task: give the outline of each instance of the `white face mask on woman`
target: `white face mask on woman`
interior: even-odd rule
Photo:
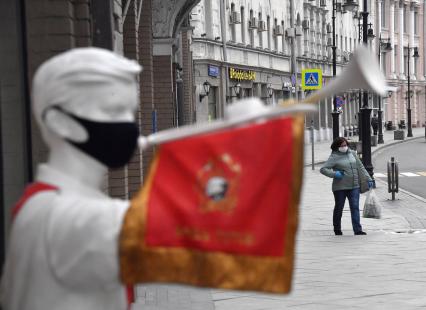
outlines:
[[[348,149],[348,146],[342,146],[338,148],[339,152],[346,153]]]

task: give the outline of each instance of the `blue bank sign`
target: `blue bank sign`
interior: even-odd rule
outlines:
[[[219,67],[213,65],[209,65],[208,68],[208,75],[214,77],[218,77],[220,73],[219,72]]]

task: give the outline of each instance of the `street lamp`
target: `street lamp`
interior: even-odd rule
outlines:
[[[336,48],[337,50],[336,41],[336,16],[335,16],[337,9],[337,5],[336,0],[332,0],[332,37],[333,45],[331,46],[332,50],[333,77],[335,78],[336,74],[336,64],[337,66],[336,57]],[[337,103],[336,94],[333,97],[333,109],[332,113],[333,133],[333,140],[339,137],[339,115],[340,113],[337,108]],[[357,7],[357,3],[352,0],[348,0],[342,5],[347,11],[351,11]]]
[[[355,10],[358,6],[358,4],[353,0],[346,0],[346,1],[343,5],[344,9],[347,11],[351,11]]]
[[[209,95],[210,91],[211,84],[207,81],[206,80],[203,84],[204,94],[200,94],[199,97],[199,101],[201,102],[203,98]]]
[[[372,109],[369,107],[369,103],[368,92],[364,90],[363,95],[363,104],[361,110],[361,116],[362,138],[362,159],[364,166],[370,175],[372,177],[374,173],[371,159],[371,129],[370,118]],[[366,47],[370,38],[370,41],[373,37],[372,28],[369,32],[368,25],[368,16],[369,14],[367,10],[368,1],[364,0],[363,2],[362,25],[363,43]]]
[[[383,112],[381,108],[382,97],[378,94],[378,125],[379,123],[378,130],[378,144],[383,144],[384,142],[383,135],[382,114]],[[392,46],[389,38],[387,39],[382,39],[380,33],[379,37],[378,52],[378,59],[380,67],[381,65],[381,53],[383,52],[387,52],[392,50]]]
[[[417,47],[411,47],[408,43],[407,54],[407,79],[408,85],[407,106],[407,118],[408,124],[407,133],[407,137],[413,137],[412,129],[411,116],[411,110],[410,99],[411,95],[410,88],[410,50],[413,49],[413,56],[411,57],[418,58],[419,56]]]
[[[362,93],[361,89],[359,89],[357,99],[358,97],[358,117],[357,121],[358,129],[358,133],[359,141],[362,141],[362,134],[361,117],[362,97]],[[361,12],[356,11],[353,17],[353,18],[358,20],[358,43],[362,42],[361,41],[362,34],[361,32],[362,26],[361,22],[362,18],[362,16]]]

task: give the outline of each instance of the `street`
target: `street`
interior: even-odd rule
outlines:
[[[392,147],[379,150],[375,155],[373,161],[375,177],[377,179],[387,181],[387,162],[393,157],[399,162],[399,186],[403,189],[415,194],[426,199],[426,160],[425,156],[426,152],[426,143],[424,138],[421,138],[399,144],[393,145]]]

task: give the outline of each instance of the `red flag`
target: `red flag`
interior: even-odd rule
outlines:
[[[303,162],[303,120],[299,117],[287,117],[218,132],[190,137],[161,145],[152,164],[149,176],[142,192],[132,202],[131,211],[127,214],[121,240],[121,255],[122,277],[127,282],[176,282],[204,286],[277,292],[287,292],[290,288],[293,263],[294,241],[297,224],[297,210],[300,192]],[[136,228],[144,224],[144,230]]]

